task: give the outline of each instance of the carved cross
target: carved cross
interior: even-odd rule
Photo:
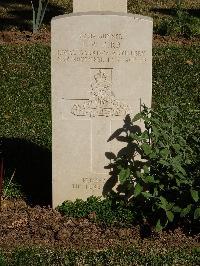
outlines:
[[[91,172],[97,174],[101,174],[105,173],[104,168],[108,163],[108,162],[105,156],[105,152],[110,152],[110,143],[107,143],[107,141],[113,132],[112,131],[112,125],[113,121],[122,120],[124,119],[126,115],[130,113],[130,107],[125,103],[117,99],[116,98],[112,90],[112,82],[113,68],[91,68],[91,79],[90,98],[82,100],[78,99],[73,99],[74,104],[72,106],[71,112],[74,116],[78,117],[83,118],[90,121],[91,135]]]

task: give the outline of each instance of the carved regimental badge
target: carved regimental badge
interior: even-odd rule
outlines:
[[[112,69],[95,69],[95,73],[93,76],[93,80],[91,84],[90,95],[90,99],[86,100],[83,104],[74,104],[72,108],[71,113],[75,115],[76,116],[87,116],[91,117],[104,116],[108,117],[113,116],[124,116],[130,113],[130,109],[128,105],[120,101],[115,99],[114,93],[112,91]]]

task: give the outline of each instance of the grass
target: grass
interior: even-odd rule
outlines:
[[[170,266],[180,265],[181,266],[186,265],[190,266],[195,265],[199,265],[200,261],[200,252],[198,248],[196,248],[191,251],[178,249],[169,251],[164,251],[161,253],[156,252],[156,250],[150,250],[147,252],[143,252],[135,248],[129,248],[127,249],[119,248],[115,250],[110,249],[106,250],[96,251],[72,251],[58,250],[31,248],[23,248],[15,250],[10,254],[6,254],[2,252],[0,255],[0,266],[6,266],[10,265],[15,266],[24,266],[29,265],[34,266],[67,265],[96,265],[100,266],[107,265],[140,265],[159,266],[163,265]]]
[[[0,119],[1,123],[0,128],[1,136],[12,138],[12,137],[31,140],[36,143],[50,148],[51,144],[51,127],[50,82],[50,47],[36,45],[34,46],[0,46],[0,74],[1,78],[0,93]]]
[[[154,48],[153,67],[153,101],[156,105],[158,103],[168,105],[166,104],[171,104],[175,105],[180,104],[186,104],[187,108],[196,109],[200,109],[200,87],[199,76],[200,72],[199,65],[200,56],[199,54],[200,50],[198,46],[188,47],[168,46],[164,46],[166,47]]]

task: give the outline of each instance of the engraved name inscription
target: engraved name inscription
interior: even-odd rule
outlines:
[[[93,81],[91,85],[90,94],[90,99],[85,101],[83,104],[75,104],[72,108],[71,113],[76,116],[87,116],[92,117],[103,116],[107,117],[114,116],[126,116],[129,112],[130,114],[130,109],[128,105],[118,100],[116,100],[114,94],[111,89],[112,85],[112,80],[108,81],[108,76],[112,77],[112,69],[96,69],[96,72],[93,78]]]
[[[75,48],[59,49],[57,52],[57,57],[58,61],[66,63],[68,62],[73,63],[135,63],[133,62],[143,63],[147,61],[147,50],[124,49],[122,43],[127,37],[120,33],[108,33],[100,34],[88,33],[84,33],[79,36],[79,40],[78,40],[80,48]]]
[[[104,185],[105,184],[107,179],[105,178],[82,178],[81,182],[78,184],[72,184],[72,188],[78,190],[78,189],[93,190],[102,190]]]

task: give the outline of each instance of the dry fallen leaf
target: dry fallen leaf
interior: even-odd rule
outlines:
[[[187,60],[186,63],[186,64],[191,65],[193,65],[193,62],[191,60]]]

